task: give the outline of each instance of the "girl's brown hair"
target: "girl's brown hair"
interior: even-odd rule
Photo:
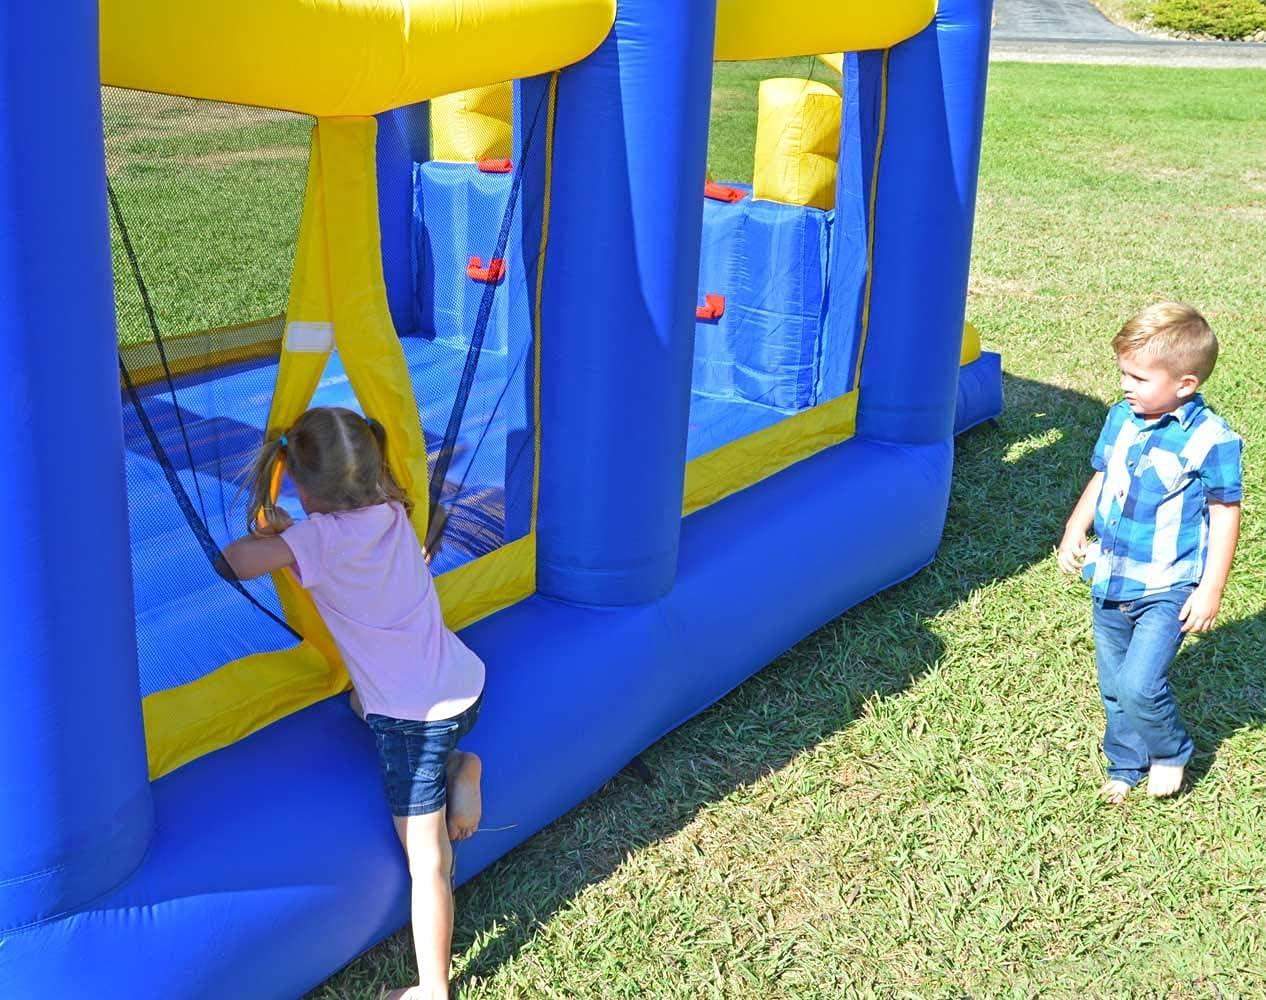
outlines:
[[[272,494],[272,483],[279,460],[284,462],[285,469],[310,501],[325,511],[350,510],[395,501],[410,510],[410,502],[392,476],[386,462],[386,433],[381,424],[342,407],[316,407],[305,412],[287,432],[263,444],[248,474],[246,486],[251,496],[246,518],[248,530],[257,526],[262,511],[265,523],[278,528]]]

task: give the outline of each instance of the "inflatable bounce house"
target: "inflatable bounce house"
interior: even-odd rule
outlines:
[[[388,427],[390,468],[410,495],[449,622],[489,665],[484,711],[468,745],[485,759],[485,830],[460,848],[457,878],[468,879],[593,792],[643,750],[844,610],[916,572],[935,556],[947,511],[955,432],[1001,412],[1000,361],[963,332],[990,26],[989,0],[481,0],[220,0],[73,0],[0,9],[0,304],[4,697],[0,702],[0,997],[296,998],[407,920],[407,873],[383,800],[369,733],[349,709],[340,655],[307,597],[288,575],[246,584],[226,576],[218,551],[244,529],[243,469],[253,450],[315,403],[353,406]],[[751,185],[711,177],[708,156],[713,62],[793,56],[814,70],[761,83]],[[278,501],[302,516],[286,482]]]

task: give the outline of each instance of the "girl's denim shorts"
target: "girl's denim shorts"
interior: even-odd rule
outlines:
[[[482,694],[471,706],[458,716],[449,719],[433,721],[404,720],[376,714],[367,714],[364,719],[373,732],[385,791],[392,814],[401,817],[429,814],[443,809],[447,801],[447,764],[449,755],[476,723],[482,703]]]

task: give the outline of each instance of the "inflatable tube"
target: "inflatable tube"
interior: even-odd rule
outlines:
[[[615,0],[430,0],[197,0],[175,4],[167,0],[101,0],[101,80],[106,84],[192,97],[288,110],[318,116],[368,116],[460,90],[549,71],[578,61],[594,50],[608,33],[615,17]]]
[[[149,845],[152,800],[146,774],[135,643],[109,240],[105,210],[105,165],[95,53],[95,2],[75,0],[62,5],[0,4],[0,360],[7,388],[0,396],[0,510],[0,595],[6,692],[0,700],[0,932],[64,912],[111,888],[134,869]],[[0,996],[34,996],[33,992],[0,988]]]

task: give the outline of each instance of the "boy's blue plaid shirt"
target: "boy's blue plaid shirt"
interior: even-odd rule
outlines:
[[[1124,400],[1110,409],[1096,445],[1091,465],[1105,475],[1095,513],[1095,532],[1099,539],[1087,559],[1084,574],[1091,582],[1093,595],[1102,600],[1127,601],[1201,581],[1208,549],[1208,501],[1235,502],[1242,500],[1241,440],[1198,394],[1180,408],[1151,422],[1136,416]]]

